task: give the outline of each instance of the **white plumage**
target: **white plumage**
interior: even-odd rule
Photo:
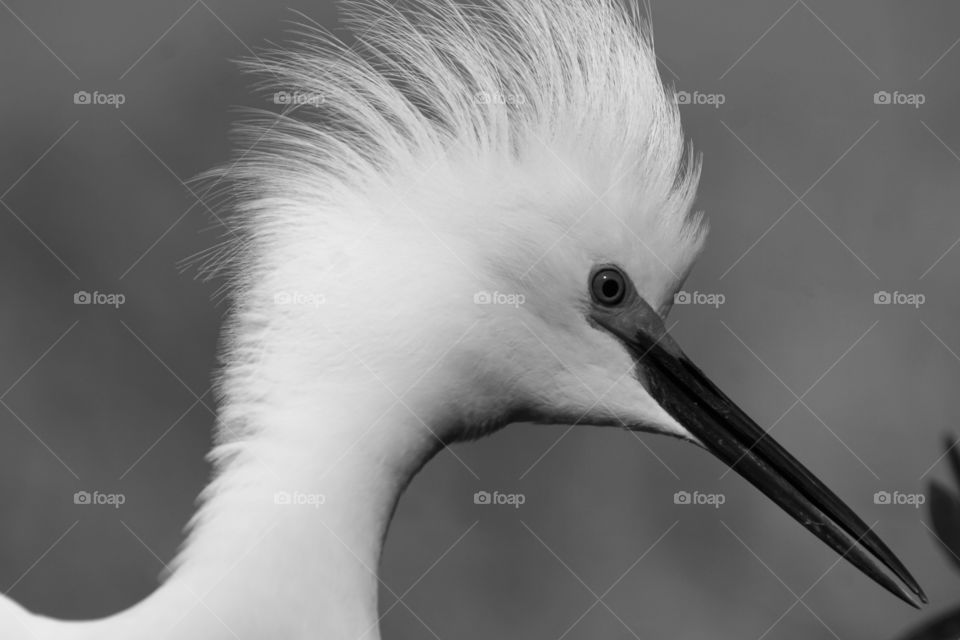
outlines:
[[[231,238],[204,263],[213,273],[227,268],[249,277],[257,272],[258,260],[281,255],[283,244],[305,242],[328,257],[343,250],[341,233],[359,233],[365,223],[395,221],[408,228],[417,217],[437,231],[462,236],[475,230],[505,235],[515,243],[551,242],[550,229],[568,230],[580,217],[601,223],[606,212],[616,215],[677,274],[689,267],[702,239],[700,218],[687,218],[699,172],[697,163],[688,164],[677,108],[659,79],[650,39],[639,15],[614,0],[497,0],[471,9],[447,0],[406,2],[403,13],[384,0],[344,3],[357,40],[348,47],[320,30],[306,30],[298,49],[265,55],[246,65],[260,77],[268,94],[277,91],[314,98],[316,103],[289,109],[281,119],[267,112],[241,128],[240,158],[212,176],[233,186],[246,242]],[[535,238],[503,233],[507,230],[535,230]],[[592,206],[601,195],[607,207]]]
[[[689,214],[700,169],[683,140],[676,104],[659,79],[651,42],[639,13],[613,0],[497,0],[469,7],[446,0],[417,0],[397,9],[385,0],[346,3],[356,39],[349,47],[320,30],[305,28],[299,46],[249,63],[267,91],[307,97],[306,104],[258,115],[242,126],[237,159],[208,176],[232,214],[223,244],[198,258],[206,274],[225,277],[232,308],[224,336],[215,472],[172,573],[156,593],[131,609],[99,622],[67,623],[31,616],[7,603],[5,638],[242,638],[378,638],[375,570],[395,501],[414,473],[445,443],[479,435],[516,420],[621,425],[660,431],[696,441],[630,374],[636,363],[620,341],[589,318],[592,300],[587,278],[596,265],[617,264],[645,303],[664,315],[705,239],[702,216]],[[516,306],[477,304],[473,296],[487,290],[524,296]],[[321,508],[278,503],[279,493],[324,496]]]

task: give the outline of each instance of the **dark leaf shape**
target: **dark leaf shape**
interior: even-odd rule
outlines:
[[[946,441],[946,452],[954,477],[957,490],[960,491],[960,448],[956,439],[951,436],[947,436]]]
[[[955,640],[960,637],[960,606],[947,612],[919,626],[900,638],[900,640]]]
[[[952,561],[960,568],[960,499],[939,482],[933,481],[930,487],[931,496],[930,507],[933,523],[934,533]]]

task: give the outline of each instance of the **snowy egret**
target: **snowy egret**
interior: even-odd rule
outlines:
[[[232,307],[224,338],[214,475],[167,580],[143,602],[104,620],[68,623],[30,614],[8,599],[0,607],[3,638],[179,639],[379,638],[376,569],[392,511],[409,480],[439,448],[517,422],[617,426],[675,436],[707,448],[869,577],[910,604],[924,593],[897,558],[851,510],[766,434],[689,361],[665,329],[664,316],[705,240],[706,222],[692,208],[700,165],[684,142],[675,101],[660,81],[650,38],[638,11],[611,0],[495,0],[485,5],[460,6],[451,0],[417,0],[400,11],[385,0],[349,4],[358,41],[351,47],[310,28],[300,49],[267,55],[251,64],[286,108],[282,115],[259,115],[241,129],[247,141],[235,162],[210,176],[236,213],[223,244],[201,258],[206,270],[226,278]]]

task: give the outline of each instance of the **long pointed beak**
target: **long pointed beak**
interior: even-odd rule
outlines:
[[[907,592],[872,560],[868,552],[894,574],[925,604],[927,598],[920,586],[894,554],[858,516],[817,478],[775,441],[707,378],[705,374],[690,361],[667,332],[660,318],[646,303],[639,301],[632,311],[618,317],[610,316],[595,317],[596,321],[620,338],[635,357],[638,375],[654,399],[680,424],[699,440],[707,449],[756,487],[811,532],[870,578],[910,605],[920,608]]]

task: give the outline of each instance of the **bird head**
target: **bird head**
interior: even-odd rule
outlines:
[[[300,53],[284,52],[255,64],[281,90],[318,98],[247,126],[249,149],[225,171],[240,190],[242,238],[212,257],[218,267],[240,264],[234,294],[239,316],[251,325],[288,337],[282,368],[309,382],[295,393],[307,397],[323,379],[323,392],[383,387],[446,442],[470,438],[517,421],[610,426],[668,434],[700,445],[726,463],[864,573],[909,603],[912,598],[869,557],[873,555],[922,599],[922,591],[897,558],[845,504],[763,431],[686,356],[664,324],[673,299],[704,243],[707,225],[692,209],[700,165],[685,143],[673,94],[661,84],[650,38],[641,19],[613,0],[498,0],[492,12],[444,1],[418,3],[402,14],[379,0],[354,6],[352,20],[365,37],[352,49],[320,35]]]

